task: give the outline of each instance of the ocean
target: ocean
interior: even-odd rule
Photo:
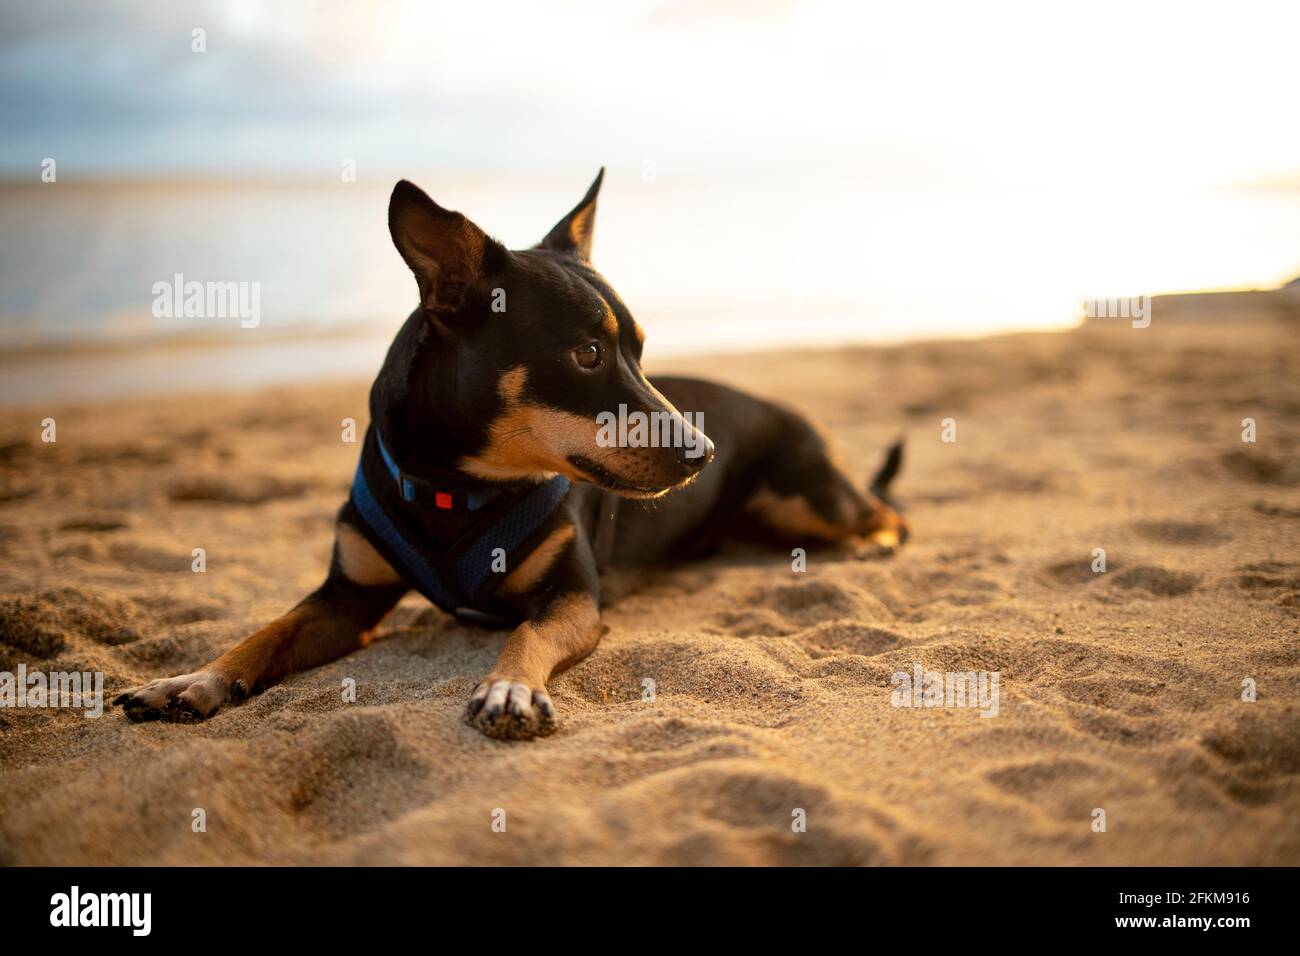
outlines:
[[[1300,272],[1300,194],[1239,188],[1172,196],[1099,196],[1081,190],[933,187],[902,190],[803,173],[770,179],[608,177],[600,199],[593,259],[645,327],[649,363],[693,353],[888,342],[1068,327],[1080,320],[1084,298],[1213,288],[1272,287]],[[0,185],[0,401],[6,404],[265,385],[313,378],[370,376],[415,301],[415,284],[388,239],[385,207],[394,177],[378,176],[355,182],[80,182],[61,169],[59,182]],[[532,245],[582,196],[584,180],[486,178],[430,173],[410,176],[444,206],[461,210],[510,247]],[[257,293],[257,324],[239,316],[238,299],[198,316],[159,304],[160,290],[184,281]]]

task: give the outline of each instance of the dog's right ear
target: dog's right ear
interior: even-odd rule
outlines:
[[[485,266],[504,255],[504,249],[462,214],[442,208],[418,187],[406,180],[397,183],[391,195],[388,216],[390,234],[397,249],[415,276],[419,289],[421,306],[430,318],[448,320],[462,308],[468,293],[476,281],[489,271]]]

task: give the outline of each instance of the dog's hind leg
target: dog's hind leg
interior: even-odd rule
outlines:
[[[241,700],[255,690],[273,684],[290,673],[327,663],[364,645],[372,631],[409,588],[351,526],[339,522],[331,571],[324,584],[290,611],[259,630],[221,656],[193,673],[151,681],[114,698],[132,720],[162,719],[184,721],[204,719],[216,712],[223,703]]]
[[[748,517],[763,530],[787,543],[798,545],[834,545],[848,548],[861,555],[891,551],[905,543],[910,533],[910,524],[888,498],[888,488],[901,466],[901,442],[890,448],[885,461],[865,493],[859,490],[833,455],[824,438],[808,425],[782,446],[779,454],[763,469],[756,488],[744,506]]]

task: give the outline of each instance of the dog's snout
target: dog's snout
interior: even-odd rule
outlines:
[[[712,441],[701,432],[696,431],[696,442],[683,444],[677,447],[677,458],[690,472],[697,472],[710,462],[714,455],[715,447]]]

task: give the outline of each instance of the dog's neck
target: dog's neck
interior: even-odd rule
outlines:
[[[438,356],[430,353],[437,345],[428,319],[417,309],[408,319],[394,340],[370,394],[371,419],[385,445],[402,470],[436,483],[468,489],[493,489],[516,482],[492,481],[466,472],[458,464],[475,449],[463,423],[446,410],[454,407],[448,396],[439,393],[453,378],[449,368],[441,375],[429,368],[438,364]]]

